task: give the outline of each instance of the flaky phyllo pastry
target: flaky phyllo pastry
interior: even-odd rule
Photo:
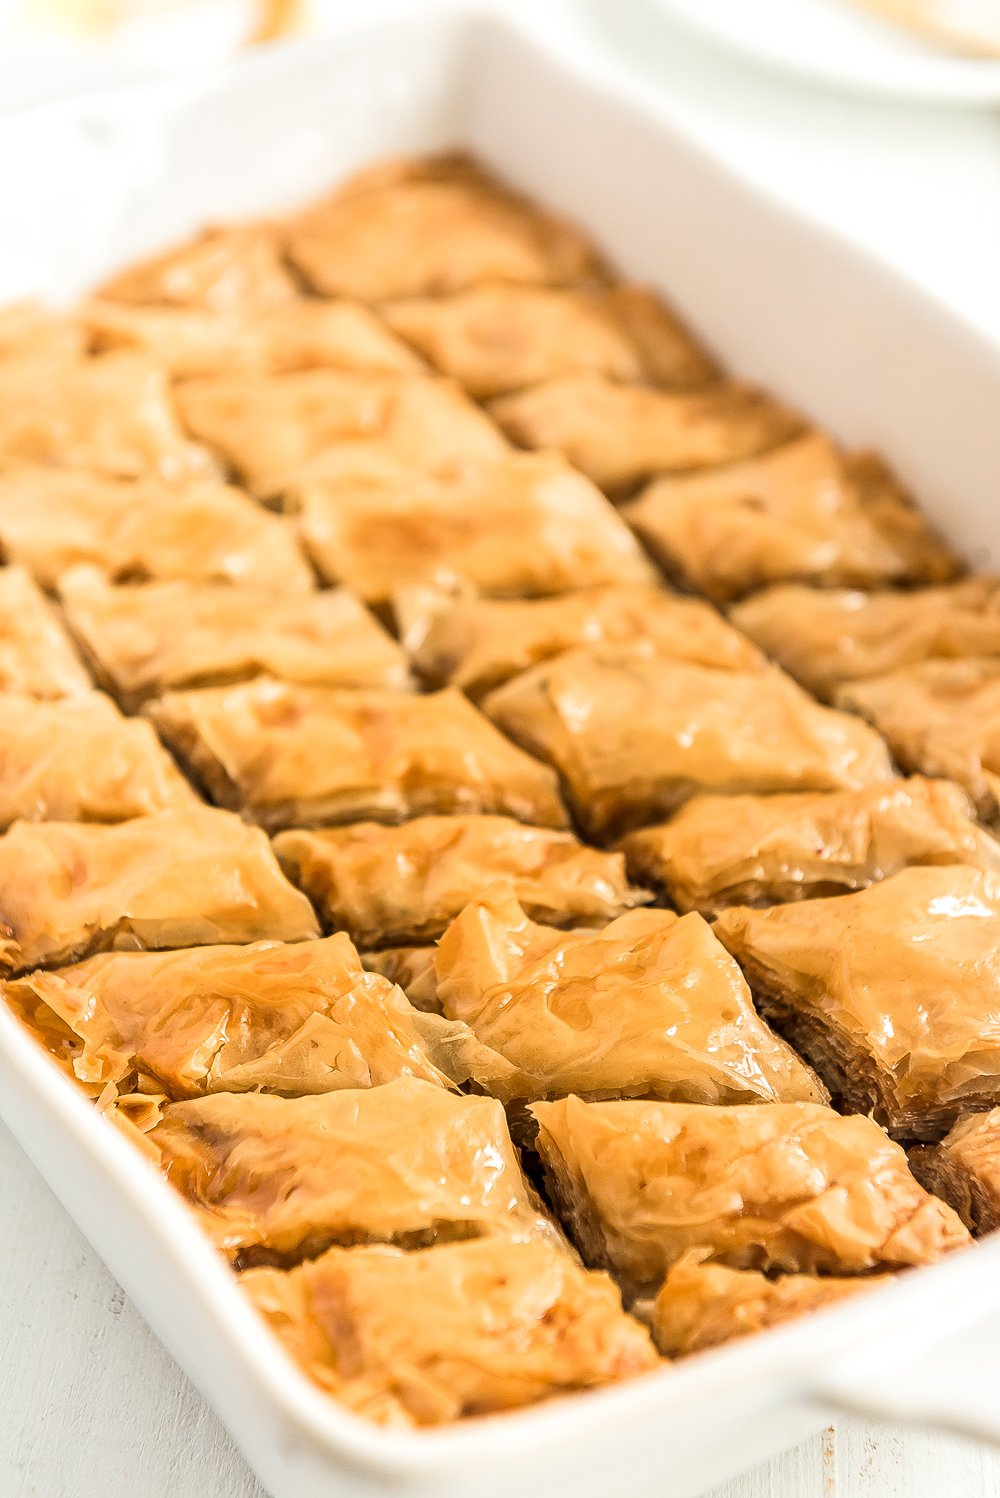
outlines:
[[[619,1294],[608,1276],[583,1270],[570,1256],[547,1242],[484,1238],[405,1253],[390,1246],[336,1248],[290,1271],[268,1268],[247,1269],[239,1282],[291,1353],[319,1385],[358,1413],[388,1425],[423,1426],[522,1407],[556,1394],[591,1388],[659,1366],[645,1329],[622,1311]]]
[[[267,1092],[296,1096],[375,1086],[406,1075],[452,1088],[471,1079],[502,1094],[513,1069],[493,1054],[463,1025],[417,1011],[387,979],[365,970],[347,935],[341,934],[315,941],[189,948],[170,952],[110,952],[53,972],[38,971],[7,982],[6,999],[78,1081],[96,1097],[110,1084],[125,1094],[139,1087],[177,1099],[218,1092]]]
[[[79,568],[63,577],[59,592],[69,624],[101,682],[127,708],[134,711],[145,699],[174,689],[230,683],[262,675],[309,684],[406,688],[412,684],[405,653],[354,595],[336,589],[287,594],[251,585],[177,580],[118,586],[107,583],[96,569]]]
[[[823,1099],[825,1092],[802,1062],[755,1014],[743,976],[700,916],[641,910],[622,915],[601,930],[564,932],[529,920],[513,895],[496,886],[459,915],[439,943],[435,959],[437,997],[445,1014],[468,1024],[480,1039],[523,1072],[521,1096],[534,1099],[576,1093],[594,1096],[650,1096],[702,1103]]]
[[[157,479],[121,480],[82,471],[48,469],[36,466],[0,471],[0,549],[13,561],[22,563],[44,588],[55,589],[63,575],[78,564],[92,564],[113,580],[130,581],[174,578],[225,581],[280,589],[287,594],[313,588],[315,578],[297,546],[290,524],[262,510],[238,490],[217,482],[203,481],[176,486]]]
[[[957,562],[885,469],[868,454],[844,458],[821,432],[813,431],[749,461],[658,479],[626,511],[627,518],[668,572],[717,600],[737,597],[768,583],[794,578],[827,585],[877,586],[898,582],[931,582],[947,578],[956,572]],[[798,624],[795,615],[786,621],[796,635],[789,648],[796,649]]]
[[[253,1092],[237,1095],[225,1092],[194,1100],[166,1104],[146,1138],[169,1180],[189,1200],[206,1231],[225,1254],[242,1262],[287,1262],[317,1254],[332,1245],[385,1242],[407,1247],[489,1236],[563,1243],[523,1175],[500,1102],[488,1097],[460,1096],[427,1080],[403,1077],[378,1087],[291,1098]]]
[[[769,795],[695,796],[670,821],[631,833],[622,843],[633,879],[663,893],[677,908],[713,914],[731,905],[768,905],[859,890],[910,865],[966,864],[1000,873],[1000,845],[972,820],[972,806],[964,792],[951,782],[916,777],[881,782],[856,790]]]
[[[207,807],[142,816],[116,826],[92,826],[67,822],[17,823],[0,838],[0,976],[71,962],[100,951],[166,948],[271,939],[296,942],[319,934],[312,906],[283,877],[264,834],[227,812]]]
[[[361,954],[362,963],[367,970],[381,974],[403,989],[412,1006],[428,1013],[442,1013],[437,995],[434,963],[435,949],[429,945],[403,945],[372,950]]]
[[[123,717],[109,697],[94,691],[60,699],[46,700],[0,691],[0,832],[17,819],[116,823],[149,813],[195,808],[200,801],[148,723]]]
[[[209,228],[192,240],[122,270],[102,286],[101,296],[124,303],[193,307],[224,313],[252,314],[285,304],[297,296],[296,280],[281,260],[276,231],[265,223]]]
[[[762,663],[758,651],[708,604],[654,587],[622,585],[569,592],[555,598],[501,600],[425,588],[401,593],[394,600],[403,643],[420,675],[431,684],[457,686],[475,699],[515,675],[574,646],[599,644],[615,646],[651,639],[662,654],[713,667],[752,670]]]
[[[43,698],[55,698],[89,692],[91,682],[55,611],[24,569],[16,566],[0,567],[0,690]]]
[[[237,808],[264,827],[313,826],[369,819],[391,822],[426,813],[498,812],[544,826],[563,827],[568,823],[552,771],[510,743],[458,693],[449,689],[432,695],[303,687],[263,679],[241,686],[171,694],[146,708],[163,737],[219,803]]]
[[[439,936],[481,889],[499,881],[532,917],[563,925],[600,925],[650,897],[627,883],[623,854],[589,849],[568,832],[524,825],[509,817],[485,815],[422,816],[394,827],[366,821],[324,830],[290,830],[277,834],[273,847],[288,877],[308,895],[330,929],[348,931],[361,948],[427,942]]]
[[[890,778],[891,767],[883,741],[856,718],[818,706],[777,669],[724,670],[671,659],[645,643],[631,647],[570,650],[520,675],[485,698],[484,711],[520,744],[557,768],[573,810],[588,833],[601,841],[668,814],[699,790],[723,792],[851,789]]]
[[[657,1286],[676,1259],[698,1247],[730,1267],[802,1273],[852,1273],[926,1263],[968,1240],[967,1232],[954,1212],[920,1186],[908,1169],[905,1153],[871,1120],[860,1115],[842,1116],[819,1104],[796,1102],[722,1107],[653,1101],[585,1102],[574,1098],[533,1104],[550,1192],[588,1264],[610,1267],[632,1287]]]
[[[927,1188],[943,1198],[957,1211],[970,1230],[977,1234],[992,1232],[1000,1227],[1000,1107],[985,1112],[967,1114],[961,1117],[938,1145],[915,1146],[909,1155],[914,1172]]]
[[[962,1112],[1000,1102],[1000,884],[995,873],[954,866],[911,868],[858,893],[758,911],[739,906],[721,915],[714,929],[743,966],[761,1008],[814,1065],[834,1093],[852,1110],[871,1114],[902,1138],[937,1139]]]
[[[401,589],[422,585],[451,586],[463,584],[491,597],[532,597],[615,583],[634,587],[653,583],[654,572],[635,538],[598,490],[555,453],[486,455],[414,473],[413,464],[390,452],[333,455],[320,470],[291,486],[285,507],[297,515],[304,542],[325,580],[345,583],[371,603],[384,604]]]

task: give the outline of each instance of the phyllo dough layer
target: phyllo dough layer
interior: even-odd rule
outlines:
[[[510,743],[455,690],[430,695],[304,687],[263,679],[245,685],[172,694],[147,707],[160,733],[219,803],[235,807],[268,828],[332,824],[364,819],[392,822],[427,813],[498,812],[544,826],[564,827],[567,820],[552,771]]]
[[[647,639],[665,656],[713,667],[752,670],[762,663],[761,654],[708,604],[653,587],[620,585],[566,593],[559,597],[525,600],[502,600],[421,589],[396,597],[395,606],[403,643],[420,674],[434,685],[454,685],[475,699],[521,672],[577,645],[625,645]]]
[[[742,906],[723,913],[714,928],[745,970],[760,1005],[815,1067],[850,1110],[872,1115],[903,1138],[939,1138],[961,1112],[1000,1103],[1000,885],[995,874],[964,866],[909,868],[859,893],[757,911]]]
[[[67,635],[60,619],[26,571],[18,566],[0,567],[0,690],[43,698],[56,698],[89,692],[91,681]]]
[[[102,286],[101,296],[126,303],[192,307],[244,316],[291,302],[298,294],[294,278],[282,261],[276,229],[265,223],[211,227],[187,242],[125,268]]]
[[[226,811],[200,808],[141,817],[117,826],[17,822],[0,840],[0,975],[63,964],[109,949],[154,949],[266,939],[294,941],[319,935],[312,906],[284,879],[264,834]]]
[[[644,586],[653,582],[656,574],[629,530],[597,489],[556,454],[501,454],[420,472],[391,454],[376,452],[326,464],[324,470],[292,487],[287,507],[297,513],[303,538],[319,571],[327,580],[344,582],[372,603],[384,603],[404,587],[463,583],[486,595],[505,597],[549,595],[612,583]]]
[[[559,1245],[562,1241],[523,1176],[500,1103],[490,1098],[461,1096],[424,1080],[404,1077],[378,1087],[290,1099],[261,1093],[220,1094],[166,1105],[147,1138],[171,1183],[192,1203],[205,1230],[224,1253],[243,1262],[283,1261],[312,1256],[335,1244],[387,1241],[414,1248],[440,1241],[498,1235],[506,1240],[528,1238]]]
[[[446,1016],[466,1022],[484,1042],[524,1073],[521,1096],[534,1099],[578,1093],[594,1096],[648,1096],[707,1103],[824,1099],[824,1090],[791,1049],[756,1016],[743,975],[699,915],[680,917],[669,911],[635,911],[619,917],[599,931],[562,931],[530,921],[510,891],[497,886],[465,907],[441,940],[435,958],[437,997]]]
[[[603,489],[612,494],[626,493],[655,473],[708,467],[754,456],[790,439],[801,430],[801,419],[761,392],[746,386],[720,382],[694,392],[667,391],[641,385],[622,385],[595,373],[560,376],[491,402],[489,409],[506,434],[521,447],[558,450]]]
[[[871,455],[842,456],[826,436],[810,430],[797,439],[749,461],[657,480],[626,510],[626,517],[668,572],[694,588],[720,600],[737,597],[768,583],[797,578],[818,584],[872,587],[897,582],[930,582],[951,577],[958,567],[955,557],[929,527],[887,471]]]
[[[806,1273],[850,1273],[931,1262],[969,1239],[955,1212],[923,1189],[909,1171],[905,1153],[870,1119],[803,1102],[720,1107],[655,1101],[586,1102],[572,1098],[532,1105],[540,1127],[538,1142],[551,1192],[589,1264],[611,1267],[631,1286],[657,1285],[677,1258],[698,1247],[731,1267]]]
[[[879,783],[856,790],[769,795],[695,796],[669,822],[631,833],[622,844],[632,878],[662,892],[677,908],[714,914],[731,905],[766,905],[856,891],[912,865],[966,864],[1000,873],[1000,844],[972,821],[972,805],[963,790],[950,782],[915,777]]]
[[[261,675],[316,685],[406,688],[413,685],[403,650],[355,597],[342,589],[287,594],[250,585],[175,580],[123,586],[109,585],[95,569],[77,569],[63,578],[59,593],[69,622],[101,681],[131,711],[148,698],[171,690],[237,682]]]
[[[124,1093],[141,1087],[180,1099],[218,1092],[262,1091],[291,1096],[376,1086],[406,1074],[449,1087],[468,1081],[473,1071],[500,1092],[511,1068],[490,1054],[465,1026],[416,1011],[389,980],[365,970],[347,935],[312,941],[193,948],[164,952],[108,952],[54,972],[37,971],[6,983],[6,998],[81,1084],[96,1096],[110,1083]]]
[[[12,560],[22,563],[45,588],[55,588],[65,573],[79,564],[94,564],[113,580],[182,579],[236,582],[300,592],[314,588],[315,580],[288,522],[263,511],[238,490],[214,481],[171,485],[155,479],[125,481],[85,472],[27,467],[0,474],[0,546]]]
[[[607,1276],[581,1269],[569,1256],[543,1241],[506,1243],[491,1238],[442,1245],[408,1253],[388,1246],[333,1248],[317,1260],[288,1271],[265,1268],[247,1270],[239,1282],[290,1352],[320,1386],[356,1412],[386,1425],[424,1426],[520,1408],[557,1395],[592,1388],[661,1366],[645,1330],[622,1310],[619,1294]]]
[[[476,399],[488,399],[567,373],[597,372],[613,379],[689,390],[709,383],[718,373],[711,359],[656,293],[641,287],[626,285],[571,289],[536,287],[496,282],[476,285],[447,296],[405,299],[381,308],[389,325],[443,373],[457,379]]]
[[[152,813],[195,808],[200,802],[148,723],[125,718],[105,694],[93,691],[51,701],[0,691],[0,832],[19,818],[35,821],[119,822]]]
[[[967,1114],[960,1118],[937,1146],[915,1146],[910,1153],[912,1169],[924,1185],[951,1205],[974,1234],[981,1235],[1000,1229],[1000,1107],[987,1112]]]
[[[880,737],[851,716],[818,706],[789,678],[775,669],[721,670],[672,659],[647,646],[570,650],[512,680],[486,697],[483,710],[516,741],[557,768],[575,813],[588,833],[601,841],[670,813],[696,791],[765,792],[854,788],[891,778],[890,758]]]
[[[0,360],[25,358],[46,359],[56,362],[73,360],[87,353],[87,333],[75,318],[59,314],[37,302],[27,300],[0,307]]]
[[[437,994],[434,963],[435,949],[429,945],[405,945],[368,951],[361,954],[362,963],[367,970],[381,974],[403,989],[411,1004],[425,1013],[442,1013]]]
[[[649,899],[643,890],[629,888],[621,853],[606,853],[582,845],[571,833],[527,826],[508,817],[485,815],[424,816],[394,827],[364,821],[336,829],[284,831],[274,839],[274,849],[287,875],[309,896],[329,928],[346,930],[361,947],[422,943],[440,935],[456,915],[488,885],[499,882],[515,896],[530,915],[559,925],[600,924]]]

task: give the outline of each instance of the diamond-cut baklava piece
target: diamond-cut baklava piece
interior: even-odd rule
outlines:
[[[667,570],[694,588],[720,599],[733,598],[765,584],[787,579],[869,587],[894,582],[930,582],[954,575],[957,561],[885,470],[867,455],[844,458],[826,436],[812,430],[772,452],[707,472],[661,478],[627,509],[626,517]]]
[[[980,1235],[1000,1229],[1000,1107],[985,1112],[969,1114],[960,1118],[937,1146],[915,1146],[910,1155],[913,1171],[927,1188],[945,1200],[955,1209],[973,1233]]]
[[[654,1341],[665,1356],[675,1358],[716,1347],[734,1339],[762,1331],[839,1302],[891,1280],[891,1275],[834,1275],[788,1274],[771,1277],[752,1269],[734,1269],[718,1263],[705,1262],[696,1250],[674,1263],[650,1310],[649,1319]]]
[[[311,898],[329,928],[347,930],[360,947],[427,942],[440,935],[456,915],[486,887],[498,882],[514,894],[529,915],[560,925],[601,924],[649,898],[642,891],[629,888],[622,854],[603,852],[581,845],[571,833],[524,825],[508,817],[484,815],[424,816],[395,827],[361,821],[342,828],[283,831],[273,845],[286,874]]]
[[[23,301],[0,308],[0,360],[11,358],[18,359],[74,360],[86,353],[88,340],[86,331],[78,322],[32,301]]]
[[[389,980],[365,970],[347,935],[339,934],[323,940],[193,948],[167,952],[111,952],[54,972],[37,971],[6,983],[6,997],[23,1019],[82,1085],[95,1096],[110,1084],[126,1093],[138,1087],[179,1099],[211,1093],[261,1091],[291,1096],[376,1086],[407,1074],[448,1087],[467,1082],[474,1071],[503,1091],[503,1077],[513,1070],[488,1051],[465,1026],[416,1010]]]
[[[578,818],[591,835],[602,840],[665,816],[699,790],[771,792],[852,788],[891,778],[888,754],[880,737],[851,716],[818,706],[790,679],[774,669],[721,670],[671,659],[649,647],[570,650],[512,680],[486,697],[483,709],[514,739],[558,769]]]
[[[409,161],[363,174],[287,224],[287,248],[293,263],[320,293],[377,302],[411,296],[438,295],[488,280],[533,284],[569,284],[602,273],[598,256],[580,232],[485,174],[471,159],[457,156]]]
[[[426,368],[419,358],[388,331],[376,314],[356,303],[302,298],[245,315],[194,308],[125,305],[96,297],[83,303],[76,312],[101,349],[130,348],[146,353],[178,378],[250,370],[275,373],[321,367],[412,374]]]
[[[589,1264],[613,1268],[630,1287],[658,1286],[673,1262],[696,1247],[734,1268],[813,1273],[852,1273],[931,1262],[970,1238],[954,1211],[924,1190],[910,1172],[905,1153],[869,1117],[840,1115],[825,1106],[803,1102],[718,1106],[652,1101],[587,1102],[574,1097],[532,1106],[540,1128],[538,1142],[552,1194]]]
[[[708,666],[755,670],[762,658],[754,646],[723,620],[711,605],[652,587],[620,585],[525,601],[491,599],[418,588],[395,598],[395,612],[400,623],[403,643],[419,673],[434,685],[453,685],[475,699],[524,670],[573,647],[586,644],[619,645],[650,638],[662,654]]]
[[[52,698],[88,692],[91,683],[57,615],[26,571],[19,566],[0,567],[0,691],[28,694],[42,698]]]
[[[245,685],[172,694],[146,707],[161,734],[219,803],[234,806],[265,827],[312,826],[368,819],[392,823],[423,814],[496,812],[544,826],[563,827],[567,821],[553,771],[510,743],[460,694],[450,689],[431,695],[305,687],[263,679]]]
[[[524,1178],[508,1130],[502,1104],[492,1098],[463,1096],[421,1079],[403,1077],[378,1087],[294,1098],[257,1093],[225,1093],[164,1105],[159,1120],[146,1135],[170,1181],[194,1206],[203,1226],[220,1249],[244,1262],[313,1256],[334,1244],[392,1241],[408,1248],[443,1241],[499,1235],[507,1239],[538,1238],[558,1245],[561,1240]]]
[[[392,303],[382,309],[388,324],[442,372],[456,379],[478,399],[489,399],[565,373],[596,372],[615,380],[686,389],[705,385],[717,374],[713,362],[656,294],[644,288],[626,285],[585,289],[560,289],[493,283],[474,286],[445,297],[416,298]]]
[[[271,939],[297,941],[320,934],[309,902],[284,879],[264,834],[227,812],[208,808],[157,813],[111,827],[62,822],[32,823],[19,820],[0,840],[0,975],[73,962],[98,951],[166,948]]]
[[[381,974],[403,989],[412,1005],[425,1013],[442,1013],[437,994],[434,962],[435,950],[432,945],[390,947],[362,953],[361,960],[367,970]]]
[[[961,1112],[1000,1103],[1000,1036],[996,1027],[1000,1000],[1000,886],[995,875],[959,865],[909,868],[859,893],[758,911],[740,907],[722,913],[714,929],[740,962],[762,1009],[810,1060],[844,1104],[853,1111],[869,1113],[904,1138],[937,1139]]]
[[[119,480],[85,472],[20,466],[0,475],[0,547],[15,561],[22,562],[45,588],[55,588],[64,573],[78,564],[93,564],[114,580],[181,578],[238,582],[299,592],[315,587],[315,578],[288,522],[264,511],[238,490],[213,481],[174,486],[158,480]]]
[[[945,586],[907,591],[860,592],[851,590],[817,590],[797,585],[778,586],[762,593],[733,609],[732,619],[787,670],[817,695],[828,697],[843,683],[880,675],[935,658],[1000,657],[1000,584],[994,576],[973,576]]]
[[[746,386],[720,382],[695,392],[667,391],[646,386],[620,384],[601,375],[584,373],[559,376],[523,391],[494,400],[489,408],[507,435],[521,447],[557,449],[601,487],[614,494],[625,492],[653,474],[706,467],[751,457],[793,437],[801,430],[801,419],[763,393]]]
[[[656,575],[635,539],[599,491],[555,454],[506,454],[423,473],[389,455],[377,453],[347,461],[292,486],[287,507],[298,511],[302,535],[317,567],[327,580],[344,582],[373,603],[383,604],[398,590],[412,586],[463,583],[491,596],[537,596],[613,583],[646,586]]]
[[[619,1294],[608,1276],[583,1270],[566,1254],[544,1242],[505,1243],[490,1238],[442,1245],[408,1253],[389,1246],[338,1248],[289,1271],[261,1267],[244,1272],[239,1283],[291,1353],[315,1382],[358,1414],[388,1425],[425,1426],[520,1408],[557,1395],[592,1388],[661,1366],[644,1327],[623,1312]]]
[[[160,304],[202,308],[219,312],[246,314],[285,304],[299,295],[294,278],[282,261],[276,230],[267,223],[213,227],[176,247],[124,269],[101,287],[101,297],[132,304]]]
[[[574,1093],[596,1096],[648,1096],[703,1103],[823,1099],[825,1092],[797,1055],[756,1016],[743,975],[700,916],[638,910],[621,916],[599,931],[562,931],[530,921],[511,892],[496,886],[464,908],[439,943],[435,959],[438,998],[446,1016],[467,1023],[481,1040],[523,1072],[523,1096],[535,1099]]]
[[[27,359],[0,360],[0,468],[24,464],[38,464],[87,469],[119,477],[156,476],[173,481],[213,475],[217,467],[205,449],[186,439],[177,418],[166,372],[143,355],[118,351],[95,358],[56,363]]]
[[[156,812],[196,807],[198,799],[158,740],[150,724],[123,717],[110,699],[96,691],[53,700],[0,691],[0,831],[18,819],[113,823]]]
[[[59,591],[71,627],[101,681],[130,710],[151,696],[174,689],[234,682],[264,674],[285,680],[325,685],[405,688],[412,685],[405,654],[357,598],[341,589],[285,594],[250,585],[206,582],[167,581],[121,586],[106,583],[100,573],[87,567],[65,575]]]
[[[1000,819],[1000,659],[974,658],[962,660],[932,660],[864,681],[844,684],[835,695],[838,705],[862,714],[885,736],[896,759],[907,770],[949,777],[965,787],[983,820],[992,823]]]
[[[302,470],[319,470],[328,457],[336,473],[348,447],[361,454],[385,449],[400,462],[414,467],[455,464],[504,454],[508,446],[493,422],[452,382],[434,377],[309,369],[281,374],[250,372],[205,376],[185,381],[176,387],[177,406],[189,431],[216,451],[264,498],[276,494]]]
[[[663,893],[677,908],[713,914],[731,905],[765,905],[826,896],[861,889],[914,864],[965,864],[1000,872],[1000,845],[971,820],[972,808],[965,793],[952,783],[913,777],[849,791],[768,795],[694,796],[669,822],[631,833],[623,844],[632,877]]]

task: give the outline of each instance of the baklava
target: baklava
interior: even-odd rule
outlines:
[[[980,1235],[1000,1229],[1000,1107],[985,1112],[965,1114],[957,1121],[943,1140],[937,1145],[918,1145],[911,1150],[910,1157],[914,1172],[927,1188],[941,1197],[955,1209],[972,1232]]]
[[[33,581],[29,573],[19,566],[0,567],[0,691],[51,699],[85,693],[91,688],[91,681],[66,632],[62,621]]]
[[[298,295],[295,279],[283,261],[276,231],[266,223],[211,227],[190,240],[121,270],[101,287],[102,297],[132,305],[159,305],[201,308],[215,312],[247,315],[286,304]]]

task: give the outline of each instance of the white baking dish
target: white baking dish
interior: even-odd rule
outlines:
[[[372,15],[329,39],[294,45],[210,77],[40,109],[0,123],[0,300],[29,292],[66,299],[129,258],[181,236],[205,220],[289,206],[377,155],[460,143],[476,149],[509,177],[585,222],[629,273],[663,286],[732,366],[797,402],[848,442],[873,442],[891,457],[953,538],[981,558],[994,551],[1000,352],[860,254],[746,189],[672,128],[667,107],[609,79],[594,60],[555,50],[538,27],[461,9]],[[617,1389],[432,1434],[385,1433],[348,1415],[312,1388],[259,1323],[181,1205],[148,1164],[99,1118],[0,1006],[0,1113],[134,1301],[226,1423],[274,1498],[387,1493],[451,1498],[692,1495],[826,1422],[839,1405],[938,1421],[1000,1439],[1000,1238],[853,1303]]]

